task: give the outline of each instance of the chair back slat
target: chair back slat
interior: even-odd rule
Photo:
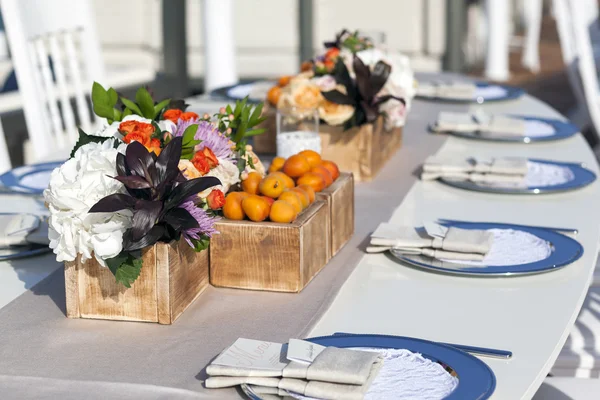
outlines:
[[[28,161],[35,161],[40,158],[47,158],[55,153],[68,155],[68,150],[77,141],[77,124],[87,133],[93,133],[99,121],[95,120],[91,111],[90,91],[93,81],[104,82],[104,66],[90,0],[0,0],[0,5],[19,87],[19,91],[22,96],[26,121],[30,138],[35,144],[36,153]]]
[[[93,122],[89,108],[85,96],[86,91],[90,91],[84,87],[82,81],[82,74],[80,71],[80,64],[77,59],[77,55],[72,34],[64,33],[63,37],[69,68],[69,72],[74,89],[76,105],[81,127],[82,127],[85,132],[89,132],[92,128]]]
[[[77,137],[76,130],[76,123],[67,88],[67,79],[65,73],[64,63],[65,59],[59,45],[57,35],[51,35],[49,38],[50,52],[53,63],[54,71],[59,93],[61,108],[66,132],[69,142],[76,141]]]
[[[51,117],[51,122],[54,135],[57,144],[59,148],[63,147],[66,143],[62,131],[62,126],[61,119],[57,103],[58,99],[55,92],[55,88],[49,62],[49,56],[43,38],[36,39],[32,44],[35,48],[37,60],[41,74],[43,86],[46,96],[45,100]]]

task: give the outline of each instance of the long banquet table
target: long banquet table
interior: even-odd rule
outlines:
[[[581,135],[560,142],[529,145],[486,143],[430,134],[425,130],[441,110],[466,110],[468,106],[416,101],[404,131],[404,145],[372,182],[356,185],[356,233],[350,242],[299,295],[208,288],[172,326],[138,323],[67,319],[65,315],[64,282],[61,268],[50,256],[0,263],[0,391],[2,398],[127,399],[180,399],[241,398],[236,390],[209,391],[203,388],[204,368],[216,354],[240,336],[282,342],[294,337],[325,335],[335,332],[382,333],[511,350],[515,355],[508,362],[484,358],[498,378],[494,399],[530,399],[550,369],[568,335],[584,299],[594,269],[600,234],[600,186],[597,182],[577,192],[539,196],[509,196],[467,192],[432,182],[421,183],[414,173],[429,154],[521,156],[583,162],[598,174],[596,159]],[[491,279],[457,277],[427,272],[396,263],[384,254],[366,255],[362,252],[369,234],[382,220],[414,225],[438,218],[570,227],[580,230],[577,238],[586,249],[582,259],[558,271],[535,276]],[[528,96],[516,101],[482,106],[486,111],[560,117],[553,109]],[[40,201],[20,196],[0,195],[0,211],[45,212]]]

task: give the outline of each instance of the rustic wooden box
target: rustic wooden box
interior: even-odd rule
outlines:
[[[384,130],[383,117],[379,117],[373,124],[366,124],[344,131],[342,127],[335,127],[322,124],[320,128],[320,133],[323,159],[330,160],[336,163],[341,171],[352,172],[356,181],[368,181],[373,179],[389,158],[391,158],[401,146],[402,140],[402,128],[395,128],[389,131]]]
[[[94,258],[83,263],[78,260],[65,263],[65,281],[67,314],[68,318],[87,318],[152,322],[163,324],[172,324],[208,285],[209,251],[195,252],[184,240],[169,243],[159,243],[142,250],[143,265],[139,278],[128,288],[117,282],[109,268],[101,267]]]
[[[383,117],[379,117],[374,123],[366,124],[344,131],[341,126],[331,126],[320,123],[321,151],[323,159],[330,160],[336,163],[341,171],[353,172],[356,181],[370,181],[402,145],[402,127],[385,131]],[[267,129],[263,134],[255,137],[253,149],[256,153],[270,154],[276,152],[276,111],[273,107],[269,107],[262,114],[268,116],[261,126]]]
[[[329,210],[331,235],[330,233],[330,245],[332,256],[335,256],[350,239],[354,233],[354,181],[352,173],[342,172],[339,177],[330,187],[325,189],[321,192],[317,193],[317,198],[326,202]]]
[[[210,250],[210,281],[212,285],[220,287],[286,292],[300,292],[325,265],[331,257],[329,236],[330,232],[328,207],[324,201],[316,201],[302,212],[294,222],[288,224],[269,222],[235,221],[224,219],[216,223],[216,228],[221,234],[211,237]]]

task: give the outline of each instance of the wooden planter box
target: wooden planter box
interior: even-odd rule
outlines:
[[[143,265],[139,278],[128,288],[117,282],[109,269],[99,265],[95,258],[82,263],[78,260],[65,263],[65,280],[67,315],[70,318],[87,318],[149,322],[156,322],[162,324],[172,324],[208,285],[209,251],[196,252],[184,241],[169,243],[159,243],[142,250]]]
[[[331,257],[330,244],[329,209],[324,201],[316,201],[302,212],[294,222],[288,224],[269,222],[262,222],[223,220],[217,222],[216,228],[221,234],[212,236],[210,246],[210,281],[212,285],[220,287],[285,292],[300,292],[325,265]]]
[[[352,173],[343,172],[335,182],[330,187],[325,189],[321,192],[317,193],[317,199],[322,200],[327,203],[330,219],[330,227],[331,231],[330,238],[330,245],[332,256],[336,255],[350,239],[354,233],[354,181]]]
[[[379,117],[373,124],[367,124],[344,131],[341,126],[331,126],[320,123],[321,151],[323,159],[330,160],[336,163],[341,171],[352,172],[356,181],[370,181],[401,146],[402,140],[402,127],[388,131],[384,129],[383,117]],[[258,153],[274,154],[277,150],[276,145],[276,110],[272,107],[267,107],[262,113],[269,118],[261,125],[268,130],[261,135],[255,136],[253,150]]]

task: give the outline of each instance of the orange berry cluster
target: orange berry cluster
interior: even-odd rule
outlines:
[[[299,213],[308,207],[315,199],[316,194],[332,184],[339,176],[339,170],[336,164],[330,161],[322,160],[319,154],[310,150],[306,150],[290,157],[286,160],[280,157],[274,159],[269,169],[269,174],[264,178],[257,172],[250,172],[247,178],[242,181],[243,192],[234,192],[227,195],[223,209],[224,216],[229,219],[240,220],[247,218],[253,221],[258,222],[268,219],[274,222],[289,223],[295,220]]]

